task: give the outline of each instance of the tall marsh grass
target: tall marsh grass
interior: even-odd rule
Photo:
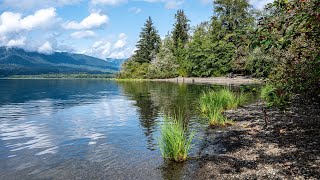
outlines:
[[[159,144],[162,155],[165,159],[173,160],[176,162],[182,162],[186,160],[187,160],[188,153],[192,147],[192,140],[194,136],[194,132],[192,132],[188,137],[186,130],[184,126],[184,119],[181,113],[180,113],[172,117],[165,116],[164,118],[164,122],[161,126],[161,135],[159,140]]]
[[[201,112],[209,119],[209,124],[212,126],[223,126],[227,124],[225,123],[231,123],[231,121],[226,118],[223,114],[224,111],[227,110],[233,109],[244,104],[247,100],[247,95],[242,93],[238,95],[234,93],[228,89],[222,89],[222,90],[215,92],[217,91],[212,91],[205,93],[201,96],[199,101],[200,107]]]

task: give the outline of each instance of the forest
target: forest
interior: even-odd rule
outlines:
[[[254,9],[247,0],[214,0],[212,16],[209,20],[194,27],[190,27],[190,21],[183,10],[178,10],[174,16],[175,22],[172,29],[162,40],[150,16],[141,30],[140,39],[136,45],[137,49],[134,54],[123,66],[121,71],[118,75],[119,78],[146,79],[182,77],[209,77],[224,76],[230,73],[245,75],[255,78],[261,78],[266,80],[268,84],[265,89],[265,98],[275,106],[280,106],[284,104],[295,94],[301,94],[319,100],[320,74],[320,0],[277,0],[265,6],[263,10]]]

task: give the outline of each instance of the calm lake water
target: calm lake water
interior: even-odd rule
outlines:
[[[205,120],[199,117],[196,104],[200,93],[209,89],[222,87],[209,85],[180,85],[172,83],[156,82],[119,82],[104,80],[0,80],[0,179],[133,179],[178,179],[183,177],[184,165],[165,162],[162,158],[157,146],[159,134],[159,126],[162,120],[163,112],[184,111],[189,118],[189,128],[197,132],[197,136],[194,141],[195,145],[190,156],[196,156],[203,136],[203,131],[207,126]]]

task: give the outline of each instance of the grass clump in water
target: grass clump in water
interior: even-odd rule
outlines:
[[[193,132],[188,136],[186,131],[186,127],[184,127],[184,119],[180,112],[179,114],[172,117],[165,116],[164,118],[164,122],[161,126],[161,135],[159,141],[160,148],[162,155],[165,159],[173,160],[176,162],[182,162],[186,160],[187,160],[188,153],[192,147],[192,140],[194,136],[194,132]]]
[[[219,91],[213,91],[205,93],[200,97],[200,109],[203,114],[209,119],[209,124],[212,126],[225,126],[226,124],[230,124],[233,122],[229,120],[223,115],[224,111],[236,108],[239,106],[243,105],[247,100],[247,96],[246,95],[242,93],[238,95],[237,95],[228,89],[223,89]]]

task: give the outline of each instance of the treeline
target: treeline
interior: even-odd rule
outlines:
[[[319,96],[320,80],[320,0],[277,0],[267,5],[263,11],[254,10],[247,0],[213,0],[213,15],[209,20],[191,28],[189,20],[183,10],[178,10],[175,16],[175,22],[170,32],[162,41],[150,17],[148,19],[141,31],[135,54],[124,64],[119,76],[121,78],[168,78],[180,76],[185,77],[200,77],[223,76],[231,72],[256,77],[268,78],[270,83],[274,86],[274,93],[280,96],[290,93],[303,93]]]

